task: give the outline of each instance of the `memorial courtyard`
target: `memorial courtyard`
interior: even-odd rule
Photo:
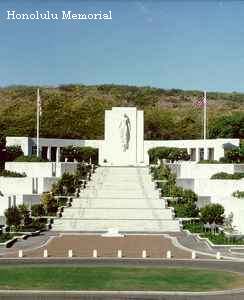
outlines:
[[[144,140],[144,113],[133,107],[115,107],[105,112],[104,140],[72,140],[20,137],[6,137],[6,152],[16,154],[16,159],[5,162],[5,170],[0,177],[1,191],[2,228],[0,255],[0,270],[8,276],[0,276],[0,290],[26,289],[23,295],[28,296],[28,290],[39,290],[61,293],[66,290],[83,291],[76,295],[84,297],[86,292],[93,297],[101,295],[95,293],[104,292],[108,299],[115,297],[118,290],[139,293],[139,297],[144,297],[143,292],[158,292],[158,298],[168,291],[196,293],[204,292],[207,299],[224,290],[232,290],[239,296],[243,295],[244,275],[243,203],[237,199],[243,188],[243,177],[244,163],[240,162],[222,163],[221,161],[237,151],[243,151],[239,139],[231,139],[151,141]]]

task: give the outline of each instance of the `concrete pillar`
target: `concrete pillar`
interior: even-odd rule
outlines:
[[[70,249],[68,251],[68,257],[71,258],[73,257],[73,251],[74,250]]]
[[[8,196],[8,207],[9,209],[12,205],[11,196]]]
[[[56,161],[57,163],[60,162],[60,147],[57,147],[56,152]]]
[[[96,258],[98,257],[97,250],[98,249],[94,249],[93,252],[93,257]]]
[[[169,249],[166,254],[166,258],[169,259],[173,258],[172,257],[171,252]]]
[[[208,158],[208,147],[204,147],[204,160],[207,160]]]
[[[118,258],[122,258],[122,250],[118,250]]]
[[[143,250],[142,253],[142,258],[147,258],[147,254],[146,250]]]
[[[48,256],[48,252],[47,249],[44,249],[43,256],[45,258],[49,257]]]
[[[23,250],[19,250],[18,253],[18,257],[21,258],[23,257]]]
[[[48,146],[47,151],[47,160],[51,161],[51,146]]]
[[[196,148],[196,162],[198,162],[200,158],[199,152],[200,148]]]

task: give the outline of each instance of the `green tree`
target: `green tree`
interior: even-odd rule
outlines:
[[[22,217],[23,223],[24,225],[28,225],[31,221],[30,214],[30,212],[28,208],[25,204],[22,204],[18,206],[18,208]]]
[[[78,186],[78,178],[74,175],[66,173],[64,173],[57,183],[53,185],[52,189],[52,193],[55,195],[63,195],[65,196],[74,194],[76,189]]]
[[[43,205],[41,204],[35,204],[31,206],[31,215],[35,217],[41,216],[45,216],[46,213]]]
[[[206,205],[206,206],[200,209],[200,218],[203,223],[211,223],[209,224],[215,223],[221,225],[223,224],[224,220],[224,213],[225,211],[223,206],[222,205],[213,203],[213,204]]]
[[[149,154],[149,158],[151,163],[156,163],[158,159],[159,160],[166,159],[173,163],[173,162],[177,161],[182,160],[186,161],[190,159],[190,157],[188,153],[187,154],[187,149],[183,148],[167,147],[154,147],[156,148],[149,149],[148,154]]]
[[[18,227],[21,223],[22,217],[20,210],[16,207],[11,207],[7,209],[6,209],[4,213],[4,214],[6,218],[6,224],[9,226],[14,226]]]
[[[220,117],[217,119],[211,124],[209,132],[210,138],[239,138],[244,139],[244,112],[237,112],[230,115]]]
[[[57,201],[53,196],[51,193],[46,193],[48,192],[44,193],[43,193],[41,197],[41,203],[43,206],[45,210],[47,215],[51,214],[55,214],[56,213],[58,209],[58,205]]]
[[[145,117],[145,138],[148,139],[152,140],[156,140],[163,139],[161,140],[175,139],[176,137],[176,125],[174,121],[174,116],[173,114],[169,112],[165,112],[157,108],[150,108],[152,109],[147,109],[144,111]]]
[[[21,146],[15,145],[17,146],[8,146],[4,148],[6,149],[3,149],[3,157],[4,161],[13,161],[18,157],[22,155],[23,155],[23,150],[22,152]]]

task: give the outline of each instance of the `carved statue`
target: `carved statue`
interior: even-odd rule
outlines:
[[[120,123],[119,127],[120,131],[120,135],[121,141],[123,152],[127,151],[129,148],[129,144],[131,136],[131,125],[129,117],[125,114],[124,115]]]

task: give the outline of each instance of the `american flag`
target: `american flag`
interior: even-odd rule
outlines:
[[[200,108],[204,107],[205,103],[207,106],[208,102],[207,104],[207,99],[203,97],[199,99],[198,99],[194,102],[194,106],[198,107],[196,108]]]

